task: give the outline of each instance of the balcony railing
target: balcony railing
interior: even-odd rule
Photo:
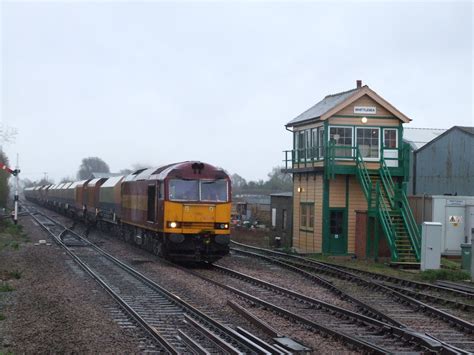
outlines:
[[[285,157],[284,162],[286,170],[293,169],[311,168],[322,167],[326,165],[331,166],[337,164],[337,162],[342,162],[353,161],[355,166],[357,159],[357,148],[361,151],[360,147],[352,146],[343,146],[330,143],[329,145],[289,150],[284,151]],[[366,162],[377,162],[386,161],[388,168],[401,168],[408,165],[402,162],[407,159],[406,153],[403,149],[397,148],[381,148],[379,157],[363,157]],[[390,154],[385,153],[390,150]]]

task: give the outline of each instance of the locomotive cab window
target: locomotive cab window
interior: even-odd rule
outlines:
[[[169,200],[186,201],[199,201],[199,180],[189,180],[173,179],[169,181]]]
[[[154,185],[150,185],[148,186],[147,197],[148,204],[147,207],[147,221],[151,222],[155,222],[156,221],[155,212],[155,208],[156,190],[156,186]]]
[[[201,180],[201,201],[224,202],[228,200],[227,192],[228,190],[227,181],[222,179],[218,180],[211,181]]]

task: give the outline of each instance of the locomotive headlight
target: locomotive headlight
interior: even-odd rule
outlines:
[[[215,229],[229,229],[229,224],[225,223],[216,223],[215,225]]]
[[[177,227],[177,223],[175,222],[169,222],[169,227],[172,228],[176,228]]]

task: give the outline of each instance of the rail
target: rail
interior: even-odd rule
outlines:
[[[305,263],[310,268],[312,264],[319,272],[325,272],[336,276],[343,279],[369,286],[375,290],[379,290],[385,293],[393,295],[398,302],[412,304],[422,311],[427,312],[441,319],[445,322],[452,325],[455,324],[462,333],[471,335],[474,331],[474,324],[448,313],[443,310],[435,308],[425,303],[419,301],[413,298],[396,291],[376,280],[365,279],[349,270],[344,270],[338,266],[310,259],[300,256],[283,253],[234,242],[231,242],[236,246],[253,250],[262,253],[270,254],[277,260],[282,257],[287,260],[291,259],[295,259],[295,265],[300,265],[300,268]],[[232,249],[246,253],[244,249]]]
[[[216,344],[221,348],[225,347],[225,351],[236,354],[241,353],[235,346],[246,349],[246,351],[261,353],[261,349],[250,340],[241,335],[237,334],[230,329],[215,320],[172,293],[168,291],[134,269],[103,250],[76,233],[63,226],[56,221],[46,216],[51,222],[62,228],[61,234],[57,236],[35,216],[31,215],[37,222],[43,228],[53,237],[55,241],[65,249],[67,253],[97,281],[119,304],[123,308],[169,353],[179,353],[178,349],[154,326],[137,313],[130,302],[123,299],[112,287],[108,285],[103,276],[98,274],[67,246],[62,240],[65,234],[72,235],[96,252],[99,256],[104,257],[122,270],[133,278],[139,281],[168,302],[175,305],[181,310],[188,322],[190,317],[194,318],[193,328],[202,327],[199,331],[206,334],[210,331],[206,328],[212,329],[216,333],[211,340],[212,343]],[[194,347],[195,344],[190,343],[184,337],[181,342],[186,346]],[[220,340],[216,337],[223,338]]]

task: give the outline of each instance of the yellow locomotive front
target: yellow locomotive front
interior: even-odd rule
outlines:
[[[182,166],[179,173],[171,174],[164,182],[164,186],[163,231],[165,235],[166,245],[166,254],[171,258],[177,260],[185,260],[213,262],[229,253],[230,232],[231,192],[230,179],[224,171],[207,164],[199,163],[194,163],[187,167]]]

